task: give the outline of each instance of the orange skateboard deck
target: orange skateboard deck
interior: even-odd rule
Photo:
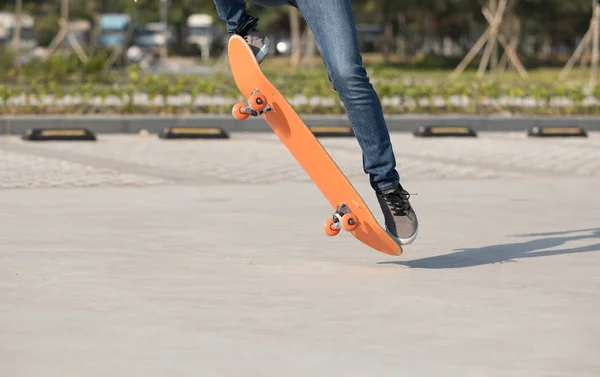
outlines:
[[[377,251],[390,255],[401,255],[403,251],[402,247],[396,239],[381,227],[359,194],[321,144],[284,97],[265,76],[249,46],[242,37],[235,35],[230,38],[228,49],[229,61],[235,83],[248,102],[239,102],[233,107],[232,114],[239,120],[245,119],[249,116],[262,116],[275,133],[333,207],[332,216],[324,224],[324,232],[331,236],[338,234],[342,229],[349,232],[358,240]]]

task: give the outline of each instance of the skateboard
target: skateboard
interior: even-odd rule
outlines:
[[[235,103],[231,114],[240,121],[252,116],[262,116],[266,122],[329,202],[333,210],[331,216],[324,222],[324,232],[329,236],[336,236],[343,230],[350,233],[358,240],[375,250],[390,255],[402,255],[403,249],[399,242],[390,234],[380,226],[362,198],[325,149],[284,97],[264,75],[254,55],[245,40],[236,34],[230,38],[228,45],[229,62],[235,83],[247,101]]]

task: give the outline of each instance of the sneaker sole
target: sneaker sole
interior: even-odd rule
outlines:
[[[402,245],[409,245],[413,243],[416,239],[418,235],[419,231],[419,226],[418,224],[414,234],[409,238],[399,238],[395,236],[391,233],[387,227],[386,226],[386,230],[389,234],[392,237],[396,240]]]
[[[268,38],[266,36],[265,39],[265,43],[263,46],[256,55],[257,62],[260,64],[264,59],[267,55],[269,51],[269,44],[270,42]]]
[[[419,231],[420,224],[418,223],[417,222],[417,227],[414,234],[411,237],[407,238],[401,238],[397,237],[392,234],[387,226],[386,225],[386,230],[390,235],[392,237],[396,240],[402,245],[409,245],[413,243],[416,239],[418,235]]]

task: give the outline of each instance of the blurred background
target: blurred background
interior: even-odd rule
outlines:
[[[557,1],[553,0],[354,0],[353,4],[365,64],[382,99],[386,113],[561,114],[595,114],[600,108],[596,69],[598,61],[598,5],[592,0]],[[134,113],[181,114],[201,112],[229,114],[239,94],[228,72],[225,27],[218,18],[212,1],[190,0],[56,0],[4,0],[0,6],[0,101],[2,114],[53,114]],[[313,37],[299,13],[291,7],[263,8],[248,3],[249,12],[260,18],[261,28],[274,42],[270,57],[262,68],[301,113],[343,113],[343,108],[328,80]]]

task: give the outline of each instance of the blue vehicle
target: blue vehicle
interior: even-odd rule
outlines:
[[[98,42],[100,46],[107,47],[118,47],[130,44],[133,28],[133,22],[131,16],[124,14],[101,14],[99,21],[99,31]]]

